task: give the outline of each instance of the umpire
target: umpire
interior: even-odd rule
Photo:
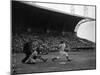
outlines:
[[[29,58],[32,53],[31,48],[31,42],[27,42],[26,44],[25,42],[23,49],[23,54],[24,52],[26,56],[22,61],[24,64],[25,62],[28,58]]]

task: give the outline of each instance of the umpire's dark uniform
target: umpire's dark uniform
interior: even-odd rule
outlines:
[[[31,50],[31,42],[28,42],[24,44],[23,51],[26,55],[26,56],[22,61],[24,64],[25,62],[29,57],[32,53]]]

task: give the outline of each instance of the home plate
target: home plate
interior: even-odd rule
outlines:
[[[66,62],[61,62],[58,64],[66,64]]]

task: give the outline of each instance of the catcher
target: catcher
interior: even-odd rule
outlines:
[[[36,59],[39,59],[43,61],[44,62],[46,62],[48,60],[41,57],[43,56],[40,56],[39,53],[40,49],[39,51],[39,45],[35,46],[37,45],[34,46],[33,44],[36,42],[30,42],[32,43],[28,43],[27,46],[29,48],[27,48],[24,46],[25,49],[23,51],[26,55],[26,56],[23,61],[24,63],[35,64],[36,63]],[[26,49],[27,49],[27,50],[26,51]]]

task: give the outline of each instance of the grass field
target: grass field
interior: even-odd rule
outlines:
[[[59,52],[53,52],[46,55],[43,55],[44,58],[48,58],[48,61],[46,62],[45,63],[39,60],[38,59],[36,64],[24,64],[21,62],[22,60],[25,56],[23,53],[15,54],[17,55],[12,55],[12,63],[16,64],[16,65],[15,69],[17,74],[32,73],[49,72],[64,71],[69,71],[80,70],[84,70],[95,69],[96,67],[96,54],[95,50],[89,50],[87,51],[81,51],[73,52],[69,52],[69,57],[70,57],[72,61],[69,62],[65,60],[65,58],[60,59],[54,62],[51,61],[51,58],[59,54],[57,53]],[[63,64],[64,63],[66,64]]]

